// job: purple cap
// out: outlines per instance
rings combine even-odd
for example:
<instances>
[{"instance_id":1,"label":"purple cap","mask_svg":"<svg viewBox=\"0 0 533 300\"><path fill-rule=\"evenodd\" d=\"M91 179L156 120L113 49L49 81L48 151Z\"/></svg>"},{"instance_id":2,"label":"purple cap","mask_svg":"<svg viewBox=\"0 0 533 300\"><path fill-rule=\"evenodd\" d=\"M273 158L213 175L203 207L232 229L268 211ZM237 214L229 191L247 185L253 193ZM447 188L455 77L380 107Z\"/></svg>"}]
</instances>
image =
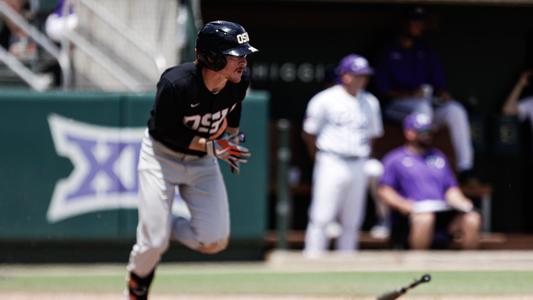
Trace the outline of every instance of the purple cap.
<instances>
[{"instance_id":1,"label":"purple cap","mask_svg":"<svg viewBox=\"0 0 533 300\"><path fill-rule=\"evenodd\" d=\"M422 113L412 113L405 118L403 122L403 126L404 130L413 130L419 132L421 132L431 130L432 119L429 115Z\"/></svg>"},{"instance_id":2,"label":"purple cap","mask_svg":"<svg viewBox=\"0 0 533 300\"><path fill-rule=\"evenodd\" d=\"M349 73L357 75L369 75L373 74L373 69L369 65L367 59L361 56L355 54L351 54L344 57L340 62L337 68L337 73L340 75L345 73Z\"/></svg>"}]
</instances>

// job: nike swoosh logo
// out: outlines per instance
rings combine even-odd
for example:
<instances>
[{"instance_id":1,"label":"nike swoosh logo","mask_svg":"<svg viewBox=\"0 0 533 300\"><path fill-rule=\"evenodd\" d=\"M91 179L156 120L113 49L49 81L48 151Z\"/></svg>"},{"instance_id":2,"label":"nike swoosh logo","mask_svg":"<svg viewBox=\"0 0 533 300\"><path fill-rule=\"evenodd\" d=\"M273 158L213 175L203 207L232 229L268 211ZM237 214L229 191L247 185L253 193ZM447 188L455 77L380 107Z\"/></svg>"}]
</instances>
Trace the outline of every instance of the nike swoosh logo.
<instances>
[{"instance_id":1,"label":"nike swoosh logo","mask_svg":"<svg viewBox=\"0 0 533 300\"><path fill-rule=\"evenodd\" d=\"M193 108L197 107L200 103L192 103L191 102L190 107Z\"/></svg>"}]
</instances>

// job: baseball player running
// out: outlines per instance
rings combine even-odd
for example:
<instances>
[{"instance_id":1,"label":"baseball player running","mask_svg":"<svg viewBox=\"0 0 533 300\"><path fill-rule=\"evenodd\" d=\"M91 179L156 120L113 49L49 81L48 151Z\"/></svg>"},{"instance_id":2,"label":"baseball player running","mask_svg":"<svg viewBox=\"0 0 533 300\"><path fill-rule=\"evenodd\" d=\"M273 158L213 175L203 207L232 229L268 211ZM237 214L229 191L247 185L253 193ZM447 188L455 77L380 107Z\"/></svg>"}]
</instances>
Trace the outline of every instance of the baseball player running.
<instances>
[{"instance_id":1,"label":"baseball player running","mask_svg":"<svg viewBox=\"0 0 533 300\"><path fill-rule=\"evenodd\" d=\"M248 34L240 24L224 21L216 21L206 24L198 33L196 43L196 60L192 63L186 63L170 68L163 73L157 85L157 92L142 145L138 168L139 178L139 215L136 242L132 249L127 267L129 274L128 285L129 299L147 299L150 285L161 256L168 249L170 239L177 240L192 249L205 254L214 254L226 248L230 230L227 194L217 159L224 160L235 174L239 172L240 163L245 163L250 152L239 144L239 126L242 102L249 84L249 77L245 69L247 65L247 54L259 51L250 45ZM177 187L191 214L190 220L171 215L171 208Z\"/></svg>"},{"instance_id":2,"label":"baseball player running","mask_svg":"<svg viewBox=\"0 0 533 300\"><path fill-rule=\"evenodd\" d=\"M373 72L365 58L354 53L343 58L337 68L339 78L337 84L324 90L313 97L308 104L305 117L302 136L315 160L313 179L312 199L309 215L309 221L306 233L304 255L311 257L319 256L328 248L329 237L337 235L336 249L342 251L352 251L358 248L358 232L364 216L367 185L367 176L363 168L371 151L371 139L382 135L383 131L379 102L373 95L364 90L367 84L369 75ZM332 224L340 224L341 232Z\"/></svg>"}]
</instances>

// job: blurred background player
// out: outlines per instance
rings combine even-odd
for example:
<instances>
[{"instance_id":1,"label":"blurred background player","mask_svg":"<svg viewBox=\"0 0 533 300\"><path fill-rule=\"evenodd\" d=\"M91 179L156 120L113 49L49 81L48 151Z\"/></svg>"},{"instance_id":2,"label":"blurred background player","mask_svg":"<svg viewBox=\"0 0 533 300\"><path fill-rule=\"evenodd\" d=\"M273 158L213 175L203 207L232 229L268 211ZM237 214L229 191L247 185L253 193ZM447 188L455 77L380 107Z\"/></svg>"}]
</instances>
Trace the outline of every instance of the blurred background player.
<instances>
[{"instance_id":1,"label":"blurred background player","mask_svg":"<svg viewBox=\"0 0 533 300\"><path fill-rule=\"evenodd\" d=\"M449 131L456 158L456 167L461 181L473 178L473 147L470 132L470 126L467 113L463 105L454 99L449 93L443 69L435 51L423 37L426 30L426 13L423 8L417 7L408 12L399 35L384 48L379 56L376 66L375 83L381 99L390 101L384 110L386 118L400 122L411 112L421 112L431 116L434 121L434 127L446 126Z\"/></svg>"},{"instance_id":2,"label":"blurred background player","mask_svg":"<svg viewBox=\"0 0 533 300\"><path fill-rule=\"evenodd\" d=\"M336 249L340 251L353 251L358 248L359 229L364 218L367 184L367 177L364 167L371 152L371 142L373 138L381 136L383 131L379 102L374 96L364 90L373 71L364 57L354 54L350 54L342 59L337 67L338 83L320 92L309 101L303 125L302 137L315 161L313 175L312 200L309 212L309 221L306 232L304 255L311 257L318 256L328 249L330 237L336 236Z\"/></svg>"},{"instance_id":3,"label":"blurred background player","mask_svg":"<svg viewBox=\"0 0 533 300\"><path fill-rule=\"evenodd\" d=\"M72 31L78 26L78 18L74 11L72 4L67 8L65 5L65 0L58 0L54 10L50 13L46 19L45 24L45 31L47 35L55 42L60 43L62 38L64 37L67 32Z\"/></svg>"},{"instance_id":4,"label":"blurred background player","mask_svg":"<svg viewBox=\"0 0 533 300\"><path fill-rule=\"evenodd\" d=\"M480 225L480 216L474 209L472 202L464 196L458 185L447 159L442 152L432 147L431 126L431 120L429 115L421 113L413 113L404 119L404 134L406 141L405 145L391 151L383 158L384 170L378 191L379 197L394 211L392 225L392 238L403 243L406 236L408 246L412 249L428 249L434 240L435 233L442 231L453 236L460 236L463 249L475 249L478 245ZM406 221L407 226L403 226L402 221Z\"/></svg>"},{"instance_id":5,"label":"blurred background player","mask_svg":"<svg viewBox=\"0 0 533 300\"><path fill-rule=\"evenodd\" d=\"M246 162L245 158L250 155L247 149L238 145L239 141L232 137L239 133L241 105L249 85L249 78L246 71L247 61L246 56L258 50L250 45L248 34L240 24L224 21L215 21L206 24L198 34L196 44L197 60L193 63L185 63L165 71L158 82L155 102L150 115L147 133L143 139L138 168L139 174L139 217L136 243L131 252L128 266L129 276L128 287L130 299L147 299L149 288L161 256L168 248L170 239L176 240L196 251L207 254L218 253L226 248L230 232L228 198L217 158L230 164L232 171L238 173L239 163ZM171 212L176 186L191 214L191 218L173 217ZM230 137L223 137L224 132L230 133Z\"/></svg>"},{"instance_id":6,"label":"blurred background player","mask_svg":"<svg viewBox=\"0 0 533 300\"><path fill-rule=\"evenodd\" d=\"M37 47L30 37L9 18L4 18L3 21L5 25L0 27L0 45L9 51L13 55L19 59L25 61L29 61L36 58ZM30 12L32 9L32 2L27 0L0 0L9 6L13 10L24 18L29 19Z\"/></svg>"}]
</instances>

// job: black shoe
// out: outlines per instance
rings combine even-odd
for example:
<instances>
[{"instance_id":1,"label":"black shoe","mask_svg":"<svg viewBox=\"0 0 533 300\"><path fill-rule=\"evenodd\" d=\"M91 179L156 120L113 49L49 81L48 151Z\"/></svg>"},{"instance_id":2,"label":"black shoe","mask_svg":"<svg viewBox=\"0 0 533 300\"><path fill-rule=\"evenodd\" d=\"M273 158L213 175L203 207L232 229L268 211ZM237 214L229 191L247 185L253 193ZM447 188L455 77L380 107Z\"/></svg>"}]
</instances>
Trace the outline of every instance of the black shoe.
<instances>
[{"instance_id":1,"label":"black shoe","mask_svg":"<svg viewBox=\"0 0 533 300\"><path fill-rule=\"evenodd\" d=\"M128 284L129 300L148 300L148 295L149 289L154 276L154 270L150 274L145 277L141 277L130 271L129 277Z\"/></svg>"}]
</instances>

